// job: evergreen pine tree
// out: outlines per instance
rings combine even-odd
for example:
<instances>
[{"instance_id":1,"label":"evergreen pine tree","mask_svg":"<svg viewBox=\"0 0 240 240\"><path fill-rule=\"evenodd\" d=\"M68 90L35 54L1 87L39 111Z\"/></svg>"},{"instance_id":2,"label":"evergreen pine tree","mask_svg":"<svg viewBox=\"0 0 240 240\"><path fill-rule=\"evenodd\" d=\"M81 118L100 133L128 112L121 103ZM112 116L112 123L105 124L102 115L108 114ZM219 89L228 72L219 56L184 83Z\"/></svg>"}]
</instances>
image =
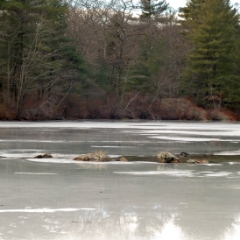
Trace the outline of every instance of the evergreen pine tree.
<instances>
[{"instance_id":1,"label":"evergreen pine tree","mask_svg":"<svg viewBox=\"0 0 240 240\"><path fill-rule=\"evenodd\" d=\"M192 50L187 56L187 65L182 77L185 84L184 87L186 93L195 96L198 103L205 105L206 101L207 100L211 99L216 108L216 101L213 99L218 99L219 106L224 101L229 104L236 101L236 91L233 95L233 89L240 91L239 77L235 73L235 67L237 59L236 45L237 39L239 17L236 10L230 5L229 0L189 0L187 6L181 9L181 17L184 19L183 23L186 28L186 33L192 46Z\"/></svg>"},{"instance_id":2,"label":"evergreen pine tree","mask_svg":"<svg viewBox=\"0 0 240 240\"><path fill-rule=\"evenodd\" d=\"M2 0L0 3L0 25L1 29L0 36L0 80L2 84L2 96L6 96L6 103L15 107L18 118L22 111L22 105L27 96L36 91L36 98L40 101L47 100L52 93L56 94L60 92L60 89L69 88L73 81L79 77L79 73L82 71L81 66L84 61L71 50L73 47L70 41L65 37L66 33L66 18L68 10L67 4L61 0Z\"/></svg>"},{"instance_id":3,"label":"evergreen pine tree","mask_svg":"<svg viewBox=\"0 0 240 240\"><path fill-rule=\"evenodd\" d=\"M141 0L140 3L140 9L142 10L141 19L145 19L149 20L154 18L155 19L165 11L168 9L168 5L165 0L160 1L158 0Z\"/></svg>"},{"instance_id":4,"label":"evergreen pine tree","mask_svg":"<svg viewBox=\"0 0 240 240\"><path fill-rule=\"evenodd\" d=\"M139 55L138 60L132 67L130 71L131 78L129 80L127 84L128 90L132 90L145 92L149 92L153 93L157 88L157 81L154 81L159 78L159 74L162 70L164 64L163 51L164 43L164 39L154 39L150 36L145 36L140 43Z\"/></svg>"}]
</instances>

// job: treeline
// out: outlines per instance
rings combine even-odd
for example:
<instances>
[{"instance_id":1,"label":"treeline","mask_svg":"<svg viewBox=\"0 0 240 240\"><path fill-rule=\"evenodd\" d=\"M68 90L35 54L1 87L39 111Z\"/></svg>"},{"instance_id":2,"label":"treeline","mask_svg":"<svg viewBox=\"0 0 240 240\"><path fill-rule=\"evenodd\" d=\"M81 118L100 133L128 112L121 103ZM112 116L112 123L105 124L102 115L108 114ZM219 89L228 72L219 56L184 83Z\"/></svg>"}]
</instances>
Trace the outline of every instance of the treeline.
<instances>
[{"instance_id":1,"label":"treeline","mask_svg":"<svg viewBox=\"0 0 240 240\"><path fill-rule=\"evenodd\" d=\"M226 0L190 0L184 8L180 9L180 13L174 12L165 1L153 0L141 0L137 3L129 1L79 0L72 1L52 0L1 0L0 6L0 119L52 119L107 118L112 119L123 118L170 119L198 119L197 115L188 112L190 108L178 109L195 102L200 107L212 109L230 109L236 112L240 111L240 104L239 27L239 16L237 10ZM165 99L181 99L182 105L177 107L175 102Z\"/></svg>"}]
</instances>

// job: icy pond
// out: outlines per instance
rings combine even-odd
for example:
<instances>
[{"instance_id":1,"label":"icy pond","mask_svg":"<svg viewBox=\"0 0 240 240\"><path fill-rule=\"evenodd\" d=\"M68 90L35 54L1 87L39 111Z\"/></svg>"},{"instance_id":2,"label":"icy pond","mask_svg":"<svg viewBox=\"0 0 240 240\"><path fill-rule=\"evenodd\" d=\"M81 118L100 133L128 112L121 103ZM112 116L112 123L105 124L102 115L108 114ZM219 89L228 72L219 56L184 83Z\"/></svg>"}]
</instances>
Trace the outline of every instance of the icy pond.
<instances>
[{"instance_id":1,"label":"icy pond","mask_svg":"<svg viewBox=\"0 0 240 240\"><path fill-rule=\"evenodd\" d=\"M206 122L120 121L109 122L105 121L57 121L55 122L0 122L0 239L7 240L30 240L34 239L73 240L205 240L240 240L240 123ZM183 151L192 155L203 154L214 156L215 162L208 164L196 165L183 163L179 164L164 164L151 161L152 157L160 151L169 151L177 155ZM102 149L112 156L126 156L132 160L128 162L96 163L78 162L71 160L76 156ZM33 156L49 152L55 157L49 159L37 159Z\"/></svg>"}]
</instances>

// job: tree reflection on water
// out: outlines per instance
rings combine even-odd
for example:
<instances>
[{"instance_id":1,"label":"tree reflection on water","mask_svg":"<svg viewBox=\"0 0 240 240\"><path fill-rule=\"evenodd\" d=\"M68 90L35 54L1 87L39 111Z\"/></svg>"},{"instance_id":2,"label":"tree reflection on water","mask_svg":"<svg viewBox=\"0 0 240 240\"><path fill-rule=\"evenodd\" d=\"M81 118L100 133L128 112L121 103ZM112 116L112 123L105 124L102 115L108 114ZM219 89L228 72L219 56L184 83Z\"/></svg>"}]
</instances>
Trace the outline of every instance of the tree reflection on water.
<instances>
[{"instance_id":1,"label":"tree reflection on water","mask_svg":"<svg viewBox=\"0 0 240 240\"><path fill-rule=\"evenodd\" d=\"M57 239L68 239L73 240L77 239L92 240L105 240L110 239L123 240L127 239L132 240L174 240L201 240L212 239L214 238L207 238L200 235L197 236L190 232L185 232L178 222L178 216L171 215L153 216L149 217L141 216L133 212L122 212L119 216L116 212L110 214L103 209L100 208L96 211L87 212L79 217L78 221L73 222L74 226L66 235ZM240 240L240 217L228 228L223 230L222 234L213 239L219 240Z\"/></svg>"},{"instance_id":2,"label":"tree reflection on water","mask_svg":"<svg viewBox=\"0 0 240 240\"><path fill-rule=\"evenodd\" d=\"M138 240L136 239L167 240L173 239L180 240L186 240L189 238L186 238L180 227L175 224L175 216L171 216L163 215L147 217L143 215L139 215L135 212L126 212L122 211L120 215L117 213L112 213L110 214L103 209L99 209L96 211L86 212L85 215L80 215L78 221L73 222L75 228L64 237L61 239L71 239L100 240L115 239L117 240L124 239Z\"/></svg>"}]
</instances>

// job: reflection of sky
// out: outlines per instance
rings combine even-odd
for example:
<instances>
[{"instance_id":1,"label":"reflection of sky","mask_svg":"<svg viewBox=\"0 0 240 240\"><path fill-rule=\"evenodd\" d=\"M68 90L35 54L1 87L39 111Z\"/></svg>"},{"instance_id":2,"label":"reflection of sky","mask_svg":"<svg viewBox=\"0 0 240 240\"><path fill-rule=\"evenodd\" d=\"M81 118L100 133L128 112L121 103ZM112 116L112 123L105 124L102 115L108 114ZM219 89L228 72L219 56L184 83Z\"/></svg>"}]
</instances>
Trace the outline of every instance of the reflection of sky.
<instances>
[{"instance_id":1,"label":"reflection of sky","mask_svg":"<svg viewBox=\"0 0 240 240\"><path fill-rule=\"evenodd\" d=\"M239 240L240 238L240 216L239 218L235 220L235 221L230 228L228 228L224 234L223 240Z\"/></svg>"},{"instance_id":2,"label":"reflection of sky","mask_svg":"<svg viewBox=\"0 0 240 240\"><path fill-rule=\"evenodd\" d=\"M213 238L206 238L202 236L192 235L191 231L189 232L180 226L177 222L176 216L171 216L160 218L156 218L149 221L143 221L142 217L133 212L123 212L117 220L110 214L99 209L100 212L89 209L93 214L85 214L85 217L79 219L73 222L72 226L68 229L61 225L58 219L53 219L50 217L45 216L44 225L38 225L40 231L42 227L49 232L51 239L56 240L100 240L107 240L111 239L118 240L124 240L128 239L135 240L202 240L208 239L215 240L240 240L240 219L238 216L231 225L225 229L221 229L222 234ZM34 214L60 212L68 212L77 211L77 209L16 209L9 212L16 212ZM31 218L31 215L19 216L22 221L26 221ZM14 227L16 231L19 226L15 223L10 225L10 227ZM41 236L36 231L35 233L34 239L42 239L35 237ZM26 240L30 240L32 236L26 233ZM2 239L0 233L0 239Z\"/></svg>"},{"instance_id":3,"label":"reflection of sky","mask_svg":"<svg viewBox=\"0 0 240 240\"><path fill-rule=\"evenodd\" d=\"M186 4L187 0L167 0L167 1L171 7L175 9L176 10L181 7L184 7ZM233 4L238 3L239 5L240 1L240 0L231 0L230 2Z\"/></svg>"},{"instance_id":4,"label":"reflection of sky","mask_svg":"<svg viewBox=\"0 0 240 240\"><path fill-rule=\"evenodd\" d=\"M151 226L147 226L149 227L149 232L151 232L147 238L141 238L137 233L138 230L137 227L139 223L139 219L135 216L129 216L128 218L124 217L123 218L121 223L122 223L125 228L124 230L128 231L127 235L131 238L128 239L135 240L143 239L156 240L204 240L203 238L196 236L190 236L186 233L181 228L180 226L176 224L176 222L173 218L164 223L163 226L159 227L159 229L155 228L151 229ZM236 220L232 225L231 227L227 228L223 234L218 240L239 240L240 238L240 224L239 220ZM102 239L106 240L108 239L107 234L108 233L104 233L107 235L102 235ZM122 239L121 237L118 239Z\"/></svg>"},{"instance_id":5,"label":"reflection of sky","mask_svg":"<svg viewBox=\"0 0 240 240\"><path fill-rule=\"evenodd\" d=\"M140 220L134 213L130 213L122 216L119 220L120 232L116 231L115 234L111 233L117 230L111 229L110 228L108 232L105 228L100 229L96 226L97 228L92 232L88 235L84 235L85 240L108 240L109 236L114 237L114 240L123 240L127 239L136 240L146 240L144 239L153 240L205 240L211 238L203 238L196 236L192 236L191 234L187 234L176 222L174 217L168 219L163 225L159 225L158 228L156 226L149 224L148 229L148 235L141 235L139 230ZM230 228L223 229L223 233L217 240L240 240L240 223L239 219L236 219ZM71 232L68 237L58 238L59 240L66 239L74 240L79 239L83 239L78 237L82 235L77 235L73 232ZM85 226L83 225L82 231Z\"/></svg>"}]
</instances>

